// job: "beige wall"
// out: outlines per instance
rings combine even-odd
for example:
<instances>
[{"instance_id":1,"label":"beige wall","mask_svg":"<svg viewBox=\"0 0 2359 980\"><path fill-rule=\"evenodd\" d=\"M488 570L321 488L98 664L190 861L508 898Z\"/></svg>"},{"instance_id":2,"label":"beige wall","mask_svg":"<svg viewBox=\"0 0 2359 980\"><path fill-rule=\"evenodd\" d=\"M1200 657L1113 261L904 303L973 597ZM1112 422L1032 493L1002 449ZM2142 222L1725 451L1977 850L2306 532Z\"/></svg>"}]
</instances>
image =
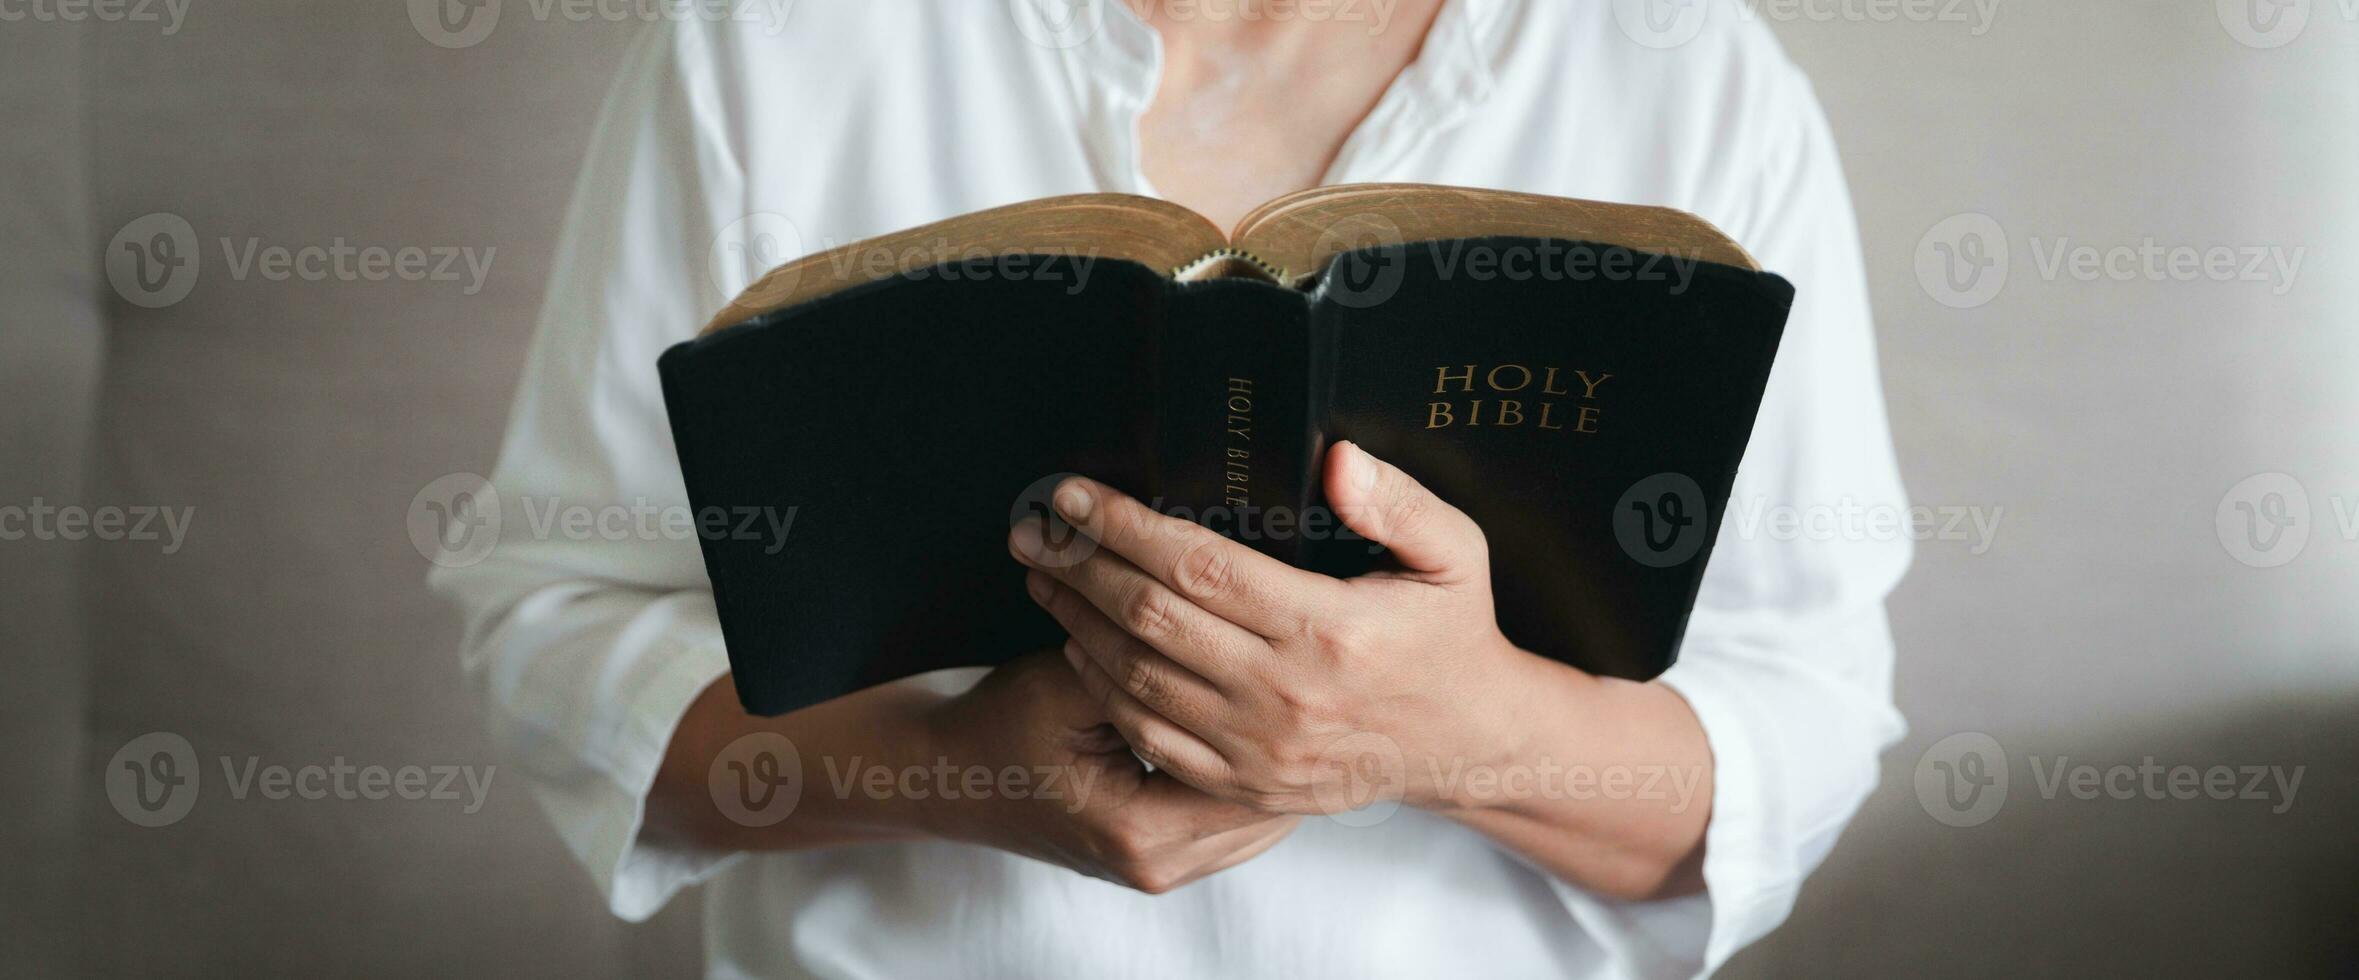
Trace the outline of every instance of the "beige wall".
<instances>
[{"instance_id":1,"label":"beige wall","mask_svg":"<svg viewBox=\"0 0 2359 980\"><path fill-rule=\"evenodd\" d=\"M0 435L0 504L78 500L83 492L83 460L90 436L104 331L89 264L87 185L81 140L77 45L20 31L0 33L0 191ZM0 659L9 679L0 685L0 758L6 758L6 821L0 821L0 850L15 857L0 889L0 921L9 922L6 965L33 975L60 975L71 962L73 909L61 900L72 880L72 851L81 817L74 800L83 770L83 639L77 599L86 550L64 541L0 541Z\"/></svg>"},{"instance_id":2,"label":"beige wall","mask_svg":"<svg viewBox=\"0 0 2359 980\"><path fill-rule=\"evenodd\" d=\"M690 969L697 954L693 901L638 929L608 920L521 790L499 775L481 813L437 803L234 800L215 792L172 827L140 829L117 817L96 780L117 747L149 730L188 737L218 790L218 761L494 764L457 676L453 617L428 596L403 523L412 494L438 475L488 467L587 126L629 25L535 21L518 2L483 44L453 51L423 41L402 6L256 1L190 8L184 24L0 22L5 312L5 498L195 508L184 546L115 542L68 551L0 541L0 641L11 661L1 732L37 776L11 786L10 852L31 855L30 874L10 874L8 955L53 967L72 950L92 972L520 973L619 976ZM1868 248L1896 438L1915 498L1998 522L1991 542L1931 540L1893 603L1901 700L1915 731L1888 759L1888 780L1781 933L1739 962L1738 975L1933 973L2130 966L2321 973L2359 960L2348 918L2359 902L2354 766L2359 764L2359 542L2339 531L2331 504L2359 502L2359 456L2349 435L2358 377L2359 25L2325 0L2295 43L2266 51L2235 42L2209 3L2103 2L2000 5L1989 24L1788 20L1776 28L1817 82L1846 154ZM2307 765L2297 803L2043 799L2029 763ZM220 246L330 244L497 249L486 283L284 283L232 276ZM2136 246L2150 236L2163 246L2305 249L2293 283L2081 281L2041 273L2053 243ZM202 245L198 285L176 306L143 310L109 291L98 254L128 221L158 210L187 219ZM2230 487L2261 471L2296 477L2316 508L2308 548L2284 568L2248 568L2222 546L2213 519ZM1913 781L1927 747L1961 731L1992 735L2012 765L2009 802L1988 823L1951 828L1921 807ZM1939 304L1914 261L1928 230L1970 211L2005 228L2013 265L2003 293L1970 310Z\"/></svg>"},{"instance_id":3,"label":"beige wall","mask_svg":"<svg viewBox=\"0 0 2359 980\"><path fill-rule=\"evenodd\" d=\"M1790 927L1745 959L1745 974L1889 975L2004 972L2312 975L2359 968L2359 837L2349 830L2359 813L2359 614L2359 547L2329 510L2359 505L2359 445L2350 436L2359 379L2359 183L2359 25L2325 2L2293 44L2260 50L2233 39L2214 4L2122 2L2005 4L1980 38L1967 25L1787 23L1778 32L1815 79L1844 149L1865 236L1894 428L1913 497L1925 505L2004 508L1995 545L1978 557L1969 543L1929 541L1892 604L1901 650L1897 687L1914 732L1887 760L1885 784L1807 894ZM2291 810L2245 801L2043 798L2033 761L2052 772L2064 763L2309 767ZM2049 279L2040 266L2059 244L2138 247L2151 236L2157 245L2307 250L2289 290L2272 283ZM2301 555L2281 568L2249 568L2223 546L2214 516L2229 489L2262 472L2283 472L2306 485L2317 522ZM1918 280L1914 252L1931 229L1960 212L1987 213L2009 234L2011 267L2003 293L1971 310L1945 307ZM1990 734L2008 754L2011 795L1989 822L1960 829L1931 820L1912 783L1929 747L1961 731Z\"/></svg>"}]
</instances>

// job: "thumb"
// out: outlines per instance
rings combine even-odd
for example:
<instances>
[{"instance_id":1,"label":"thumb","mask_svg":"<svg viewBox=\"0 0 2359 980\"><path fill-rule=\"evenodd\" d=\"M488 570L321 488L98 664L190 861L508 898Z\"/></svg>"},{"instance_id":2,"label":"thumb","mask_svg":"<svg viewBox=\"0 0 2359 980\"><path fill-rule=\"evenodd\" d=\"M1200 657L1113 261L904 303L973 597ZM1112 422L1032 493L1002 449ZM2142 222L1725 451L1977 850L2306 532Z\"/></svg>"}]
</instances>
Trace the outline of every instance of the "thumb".
<instances>
[{"instance_id":1,"label":"thumb","mask_svg":"<svg viewBox=\"0 0 2359 980\"><path fill-rule=\"evenodd\" d=\"M1326 481L1328 499L1340 518L1353 531L1390 549L1397 560L1408 569L1449 579L1487 577L1487 545L1481 529L1466 514L1440 499L1408 474L1348 441L1333 445L1328 455Z\"/></svg>"}]
</instances>

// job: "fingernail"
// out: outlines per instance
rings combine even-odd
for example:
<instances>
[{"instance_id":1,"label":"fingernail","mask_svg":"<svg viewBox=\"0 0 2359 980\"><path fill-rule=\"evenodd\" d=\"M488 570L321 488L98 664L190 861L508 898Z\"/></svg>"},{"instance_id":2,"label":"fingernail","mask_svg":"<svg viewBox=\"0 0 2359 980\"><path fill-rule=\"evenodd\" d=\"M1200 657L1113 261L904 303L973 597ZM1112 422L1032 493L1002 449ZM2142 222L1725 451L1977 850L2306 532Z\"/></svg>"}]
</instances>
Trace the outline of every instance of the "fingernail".
<instances>
[{"instance_id":1,"label":"fingernail","mask_svg":"<svg viewBox=\"0 0 2359 980\"><path fill-rule=\"evenodd\" d=\"M1027 519L1016 526L1011 533L1011 548L1019 557L1032 562L1042 562L1046 546L1042 531L1042 522L1036 519Z\"/></svg>"},{"instance_id":2,"label":"fingernail","mask_svg":"<svg viewBox=\"0 0 2359 980\"><path fill-rule=\"evenodd\" d=\"M1350 450L1347 461L1351 481L1356 488L1363 491L1372 490L1376 484L1377 472L1374 459L1364 450L1352 443L1344 443Z\"/></svg>"},{"instance_id":3,"label":"fingernail","mask_svg":"<svg viewBox=\"0 0 2359 980\"><path fill-rule=\"evenodd\" d=\"M1082 652L1076 641L1069 639L1064 645L1062 649L1065 660L1077 674L1081 672L1082 666Z\"/></svg>"},{"instance_id":4,"label":"fingernail","mask_svg":"<svg viewBox=\"0 0 2359 980\"><path fill-rule=\"evenodd\" d=\"M1069 480L1056 490L1054 497L1054 504L1059 513L1069 521L1077 524L1088 519L1094 506L1094 497L1078 480Z\"/></svg>"},{"instance_id":5,"label":"fingernail","mask_svg":"<svg viewBox=\"0 0 2359 980\"><path fill-rule=\"evenodd\" d=\"M1046 605L1051 595L1051 584L1048 576L1038 571L1034 571L1027 574L1026 579L1026 590L1036 603Z\"/></svg>"}]
</instances>

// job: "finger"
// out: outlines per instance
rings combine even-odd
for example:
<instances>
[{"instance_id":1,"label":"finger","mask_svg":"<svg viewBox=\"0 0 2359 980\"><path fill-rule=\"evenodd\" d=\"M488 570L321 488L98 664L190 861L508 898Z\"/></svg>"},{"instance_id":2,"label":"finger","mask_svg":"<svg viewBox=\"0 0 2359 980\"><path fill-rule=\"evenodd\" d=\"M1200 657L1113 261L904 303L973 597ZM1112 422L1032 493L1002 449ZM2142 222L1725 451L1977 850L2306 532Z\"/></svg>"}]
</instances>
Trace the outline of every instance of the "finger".
<instances>
[{"instance_id":1,"label":"finger","mask_svg":"<svg viewBox=\"0 0 2359 980\"><path fill-rule=\"evenodd\" d=\"M1068 642L1065 655L1080 676L1084 689L1099 699L1108 721L1121 731L1134 753L1147 764L1196 787L1225 785L1232 769L1219 751L1198 735L1147 708L1117 684L1073 642Z\"/></svg>"},{"instance_id":2,"label":"finger","mask_svg":"<svg viewBox=\"0 0 2359 980\"><path fill-rule=\"evenodd\" d=\"M1228 701L1210 682L1121 629L1078 592L1062 586L1045 573L1035 570L1027 574L1027 590L1068 632L1084 654L1145 707L1193 731L1202 732L1219 728Z\"/></svg>"},{"instance_id":3,"label":"finger","mask_svg":"<svg viewBox=\"0 0 2359 980\"><path fill-rule=\"evenodd\" d=\"M1171 835L1193 841L1209 840L1239 831L1263 828L1272 823L1292 819L1291 815L1269 813L1211 795L1165 772L1156 772L1145 776L1137 790L1129 799L1129 803L1153 808L1157 821L1167 821Z\"/></svg>"},{"instance_id":4,"label":"finger","mask_svg":"<svg viewBox=\"0 0 2359 980\"><path fill-rule=\"evenodd\" d=\"M1267 850L1294 828L1299 818L1259 813L1207 795L1158 772L1123 807L1137 807L1121 817L1150 838L1146 852L1127 864L1119 861L1110 868L1101 860L1067 865L1089 869L1084 873L1155 893L1167 892L1239 864Z\"/></svg>"},{"instance_id":5,"label":"finger","mask_svg":"<svg viewBox=\"0 0 2359 980\"><path fill-rule=\"evenodd\" d=\"M1292 832L1298 818L1290 818L1274 819L1264 824L1233 830L1199 842L1187 851L1189 858L1201 862L1182 876L1179 884L1184 885L1198 881L1247 862L1272 848Z\"/></svg>"},{"instance_id":6,"label":"finger","mask_svg":"<svg viewBox=\"0 0 2359 980\"><path fill-rule=\"evenodd\" d=\"M1264 636L1285 636L1297 632L1317 601L1331 595L1336 584L1331 579L1298 570L1192 522L1165 515L1103 484L1077 477L1062 482L1051 497L1058 514L1107 549L1112 550L1183 597L1217 615Z\"/></svg>"},{"instance_id":7,"label":"finger","mask_svg":"<svg viewBox=\"0 0 2359 980\"><path fill-rule=\"evenodd\" d=\"M1076 561L1039 537L1040 521L1026 519L1011 534L1011 549L1020 559L1081 595L1120 628L1227 693L1253 685L1252 665L1261 662L1268 645L1262 637L1191 602L1117 554L1103 549Z\"/></svg>"},{"instance_id":8,"label":"finger","mask_svg":"<svg viewBox=\"0 0 2359 980\"><path fill-rule=\"evenodd\" d=\"M1268 819L1261 823L1220 834L1203 842L1199 849L1210 857L1210 862L1196 869L1191 880L1201 879L1244 863L1265 852L1290 835L1300 822L1300 817L1288 815Z\"/></svg>"},{"instance_id":9,"label":"finger","mask_svg":"<svg viewBox=\"0 0 2359 980\"><path fill-rule=\"evenodd\" d=\"M1326 481L1328 499L1346 525L1357 533L1390 549L1397 561L1409 569L1441 577L1470 579L1488 574L1488 550L1482 531L1465 513L1443 501L1405 472L1349 442L1340 442L1330 449Z\"/></svg>"}]
</instances>

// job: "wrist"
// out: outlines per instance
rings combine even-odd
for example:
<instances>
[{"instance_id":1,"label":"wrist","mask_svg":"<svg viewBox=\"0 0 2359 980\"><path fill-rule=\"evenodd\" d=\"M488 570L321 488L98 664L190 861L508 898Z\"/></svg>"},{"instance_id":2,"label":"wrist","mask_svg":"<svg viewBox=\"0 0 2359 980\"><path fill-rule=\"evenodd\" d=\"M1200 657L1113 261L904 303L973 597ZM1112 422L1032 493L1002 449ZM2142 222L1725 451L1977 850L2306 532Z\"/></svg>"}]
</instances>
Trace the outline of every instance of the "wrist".
<instances>
[{"instance_id":1,"label":"wrist","mask_svg":"<svg viewBox=\"0 0 2359 980\"><path fill-rule=\"evenodd\" d=\"M940 750L929 720L946 698L914 681L905 680L872 688L821 707L822 715L788 716L793 736L806 747L801 760L804 804L787 823L804 820L813 825L806 830L825 832L849 842L909 840L933 836L925 798L909 791L906 773L932 765Z\"/></svg>"},{"instance_id":2,"label":"wrist","mask_svg":"<svg viewBox=\"0 0 2359 980\"><path fill-rule=\"evenodd\" d=\"M911 725L898 756L897 766L929 767L943 759L958 765L960 755L972 750L974 742L968 731L962 698L951 697L928 706ZM931 794L908 799L904 816L913 831L933 839L960 841L970 841L972 834L963 833L959 809Z\"/></svg>"},{"instance_id":3,"label":"wrist","mask_svg":"<svg viewBox=\"0 0 2359 980\"><path fill-rule=\"evenodd\" d=\"M1531 773L1547 766L1549 760L1537 758L1550 719L1588 711L1597 686L1591 676L1517 647L1500 635L1472 660L1470 692L1465 699L1449 755L1437 760L1427 809L1439 812L1484 810L1513 805L1518 798L1517 789Z\"/></svg>"}]
</instances>

